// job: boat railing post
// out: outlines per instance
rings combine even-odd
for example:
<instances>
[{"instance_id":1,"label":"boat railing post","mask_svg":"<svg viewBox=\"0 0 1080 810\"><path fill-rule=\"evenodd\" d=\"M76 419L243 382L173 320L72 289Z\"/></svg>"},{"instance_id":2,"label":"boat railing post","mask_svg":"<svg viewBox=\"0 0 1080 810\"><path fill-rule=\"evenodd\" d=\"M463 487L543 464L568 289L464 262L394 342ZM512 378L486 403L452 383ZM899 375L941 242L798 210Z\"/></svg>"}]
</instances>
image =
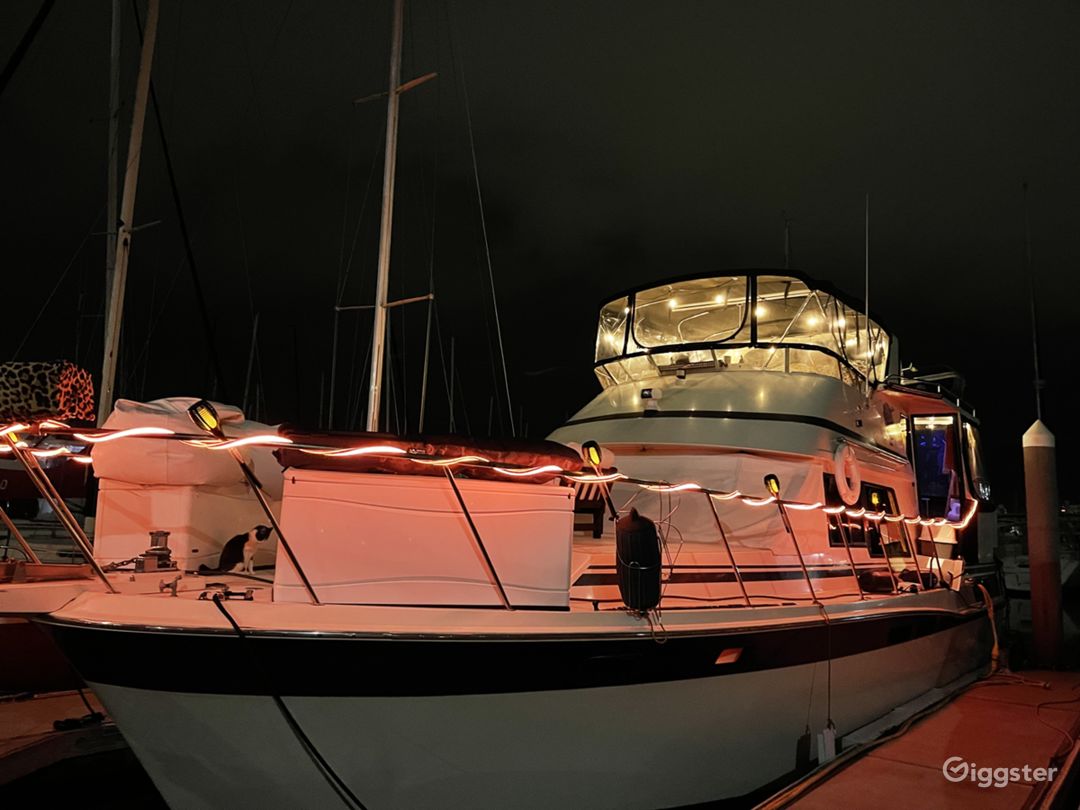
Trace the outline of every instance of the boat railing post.
<instances>
[{"instance_id":1,"label":"boat railing post","mask_svg":"<svg viewBox=\"0 0 1080 810\"><path fill-rule=\"evenodd\" d=\"M930 540L931 546L934 552L934 559L937 563L939 575L939 586L944 587L944 575L937 546L931 526L928 526L927 529Z\"/></svg>"},{"instance_id":2,"label":"boat railing post","mask_svg":"<svg viewBox=\"0 0 1080 810\"><path fill-rule=\"evenodd\" d=\"M443 469L473 536L486 564L490 576L504 606L508 610L514 610L502 583L464 500L449 466L444 466Z\"/></svg>"},{"instance_id":3,"label":"boat railing post","mask_svg":"<svg viewBox=\"0 0 1080 810\"><path fill-rule=\"evenodd\" d=\"M909 550L911 551L913 562L918 578L920 588L923 588L923 574L918 559L918 538L916 537L910 544Z\"/></svg>"},{"instance_id":4,"label":"boat railing post","mask_svg":"<svg viewBox=\"0 0 1080 810\"><path fill-rule=\"evenodd\" d=\"M118 592L94 557L92 545L76 519L74 517L31 451L20 447L12 432L8 432L3 436L14 456L27 472L32 482L48 503L62 524L79 547L81 552L89 565L111 594Z\"/></svg>"},{"instance_id":5,"label":"boat railing post","mask_svg":"<svg viewBox=\"0 0 1080 810\"><path fill-rule=\"evenodd\" d=\"M735 577L747 606L752 606L746 587L725 531L723 527L713 501L711 493L707 491L704 493L708 502L718 530L721 538L729 557Z\"/></svg>"},{"instance_id":6,"label":"boat railing post","mask_svg":"<svg viewBox=\"0 0 1080 810\"><path fill-rule=\"evenodd\" d=\"M774 498L785 529L791 537L813 602L821 606L823 605L816 595L809 572L804 559L797 539L780 495L780 487L779 478L774 474L769 474L764 477L766 488Z\"/></svg>"},{"instance_id":7,"label":"boat railing post","mask_svg":"<svg viewBox=\"0 0 1080 810\"><path fill-rule=\"evenodd\" d=\"M844 530L842 524L841 514L827 516L831 520L836 517L837 529L845 548L852 574L859 592L860 600L865 600L866 596L861 586L847 534Z\"/></svg>"},{"instance_id":8,"label":"boat railing post","mask_svg":"<svg viewBox=\"0 0 1080 810\"><path fill-rule=\"evenodd\" d=\"M29 562L38 564L41 562L36 553L23 536L2 506L0 504L0 519L21 548Z\"/></svg>"},{"instance_id":9,"label":"boat railing post","mask_svg":"<svg viewBox=\"0 0 1080 810\"><path fill-rule=\"evenodd\" d=\"M308 594L310 600L313 605L321 604L312 585L285 537L275 516L263 493L261 483L236 449L230 449L230 453L237 462L264 513L278 537L280 545L284 550Z\"/></svg>"},{"instance_id":10,"label":"boat railing post","mask_svg":"<svg viewBox=\"0 0 1080 810\"><path fill-rule=\"evenodd\" d=\"M264 495L261 483L237 447L230 447L227 452L235 460L272 528L277 534L280 546L284 551L305 589L312 604L317 605L321 604L311 583L305 573L283 532L269 504ZM226 442L227 438L221 427L220 420L216 410L210 402L204 399L192 404L188 409L188 416L195 425L221 442Z\"/></svg>"}]
</instances>

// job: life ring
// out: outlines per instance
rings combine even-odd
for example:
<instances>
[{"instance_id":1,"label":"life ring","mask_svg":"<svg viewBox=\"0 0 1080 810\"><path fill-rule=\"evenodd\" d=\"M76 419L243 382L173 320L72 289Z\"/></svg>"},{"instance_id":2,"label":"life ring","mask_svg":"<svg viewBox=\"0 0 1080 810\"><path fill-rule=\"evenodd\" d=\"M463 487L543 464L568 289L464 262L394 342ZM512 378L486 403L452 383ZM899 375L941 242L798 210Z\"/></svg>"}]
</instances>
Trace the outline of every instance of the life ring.
<instances>
[{"instance_id":1,"label":"life ring","mask_svg":"<svg viewBox=\"0 0 1080 810\"><path fill-rule=\"evenodd\" d=\"M833 460L833 469L836 486L841 499L847 506L853 506L859 502L861 494L861 475L854 450L851 445L845 442L840 442L835 450Z\"/></svg>"}]
</instances>

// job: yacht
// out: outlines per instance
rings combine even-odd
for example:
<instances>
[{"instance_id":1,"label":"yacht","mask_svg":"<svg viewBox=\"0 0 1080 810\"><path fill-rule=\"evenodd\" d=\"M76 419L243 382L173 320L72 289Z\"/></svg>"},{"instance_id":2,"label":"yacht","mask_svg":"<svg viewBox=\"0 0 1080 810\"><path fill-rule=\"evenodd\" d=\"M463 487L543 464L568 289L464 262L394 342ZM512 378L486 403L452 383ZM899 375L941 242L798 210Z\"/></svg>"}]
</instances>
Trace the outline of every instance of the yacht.
<instances>
[{"instance_id":1,"label":"yacht","mask_svg":"<svg viewBox=\"0 0 1080 810\"><path fill-rule=\"evenodd\" d=\"M272 453L277 462L246 478L246 494L276 530L274 560L248 574L199 574L186 564L154 593L71 591L33 613L96 692L170 806L531 807L659 808L722 801L744 803L796 778L934 693L970 682L990 668L993 639L991 600L964 572L990 497L973 413L935 387L901 377L897 340L853 298L790 270L706 273L626 291L600 306L594 365L600 393L545 441L496 442L447 437L275 430L238 437L209 402L192 402L193 435L145 411L127 428L94 431L94 470L122 477L152 454L165 482L102 487L97 545L107 549L110 530L145 536L166 519L188 526L192 538L232 532L233 510L204 508L209 483L194 464L171 464L172 449L253 470L239 453Z\"/></svg>"}]
</instances>

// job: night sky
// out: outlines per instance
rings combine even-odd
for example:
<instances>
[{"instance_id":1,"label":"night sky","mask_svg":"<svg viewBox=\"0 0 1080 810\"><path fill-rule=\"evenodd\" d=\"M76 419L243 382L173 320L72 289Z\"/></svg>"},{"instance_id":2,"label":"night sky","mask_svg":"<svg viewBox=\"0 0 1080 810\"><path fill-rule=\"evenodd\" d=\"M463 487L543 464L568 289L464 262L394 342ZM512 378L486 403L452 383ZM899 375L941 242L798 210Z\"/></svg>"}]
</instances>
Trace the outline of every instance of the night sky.
<instances>
[{"instance_id":1,"label":"night sky","mask_svg":"<svg viewBox=\"0 0 1080 810\"><path fill-rule=\"evenodd\" d=\"M783 266L783 212L791 219L792 266L863 297L863 195L872 200L871 307L900 338L902 360L925 372L949 366L968 378L966 396L980 415L1000 499L1021 504L1020 436L1035 417L1021 184L1027 180L1046 421L1057 434L1062 498L1080 499L1075 455L1080 434L1067 398L1078 346L1067 324L1076 319L1080 164L1079 59L1080 5L1063 3L475 2L414 1L407 5L403 79L438 70L439 78L405 95L402 106L391 298L425 294L433 265L442 355L456 343L458 427L480 434L507 430L466 111L471 120L515 418L540 437L596 394L591 366L597 305L616 290L682 273ZM119 395L135 398L206 394L241 403L255 311L259 313L256 415L267 421L325 422L333 307L346 268L341 304L369 304L373 297L386 102L352 103L386 88L390 3L163 0L154 79L199 276L210 294L214 349L225 374L216 386L155 124L148 118L135 223L156 224L136 233L128 291ZM0 100L0 224L6 313L0 321L0 354L21 359L69 358L99 372L102 330L110 3L59 0ZM416 430L426 311L423 304L397 309L392 319L395 407L387 408L392 427ZM355 406L368 347L370 313L342 315L336 427L363 422ZM36 0L9 0L0 7L0 61L6 62L40 5ZM133 6L124 1L122 148L126 148L138 48ZM442 360L434 349L426 430L448 427Z\"/></svg>"}]
</instances>

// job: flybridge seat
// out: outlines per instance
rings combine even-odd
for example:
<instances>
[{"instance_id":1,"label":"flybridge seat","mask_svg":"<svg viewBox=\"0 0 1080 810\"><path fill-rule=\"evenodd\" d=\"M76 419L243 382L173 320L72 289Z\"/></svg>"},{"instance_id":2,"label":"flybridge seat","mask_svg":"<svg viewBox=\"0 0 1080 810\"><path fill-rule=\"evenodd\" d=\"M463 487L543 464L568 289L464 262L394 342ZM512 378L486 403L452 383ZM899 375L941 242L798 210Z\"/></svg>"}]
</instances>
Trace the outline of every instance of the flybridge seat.
<instances>
[{"instance_id":1,"label":"flybridge seat","mask_svg":"<svg viewBox=\"0 0 1080 810\"><path fill-rule=\"evenodd\" d=\"M283 532L320 600L327 603L441 606L501 606L500 583L511 606L568 610L574 501L573 489L558 484L552 474L516 479L497 472L463 464L452 468L460 501L442 466L419 464L400 457L361 455L338 457L308 453L294 446L276 450L279 461L286 469L281 523ZM281 433L299 444L346 448L388 446L439 459L478 456L500 465L531 468L552 464L575 472L585 468L579 455L571 448L551 442L496 442L437 437L402 438L370 433L307 433L286 429ZM296 572L283 555L276 568L274 598L281 601L305 601L309 598Z\"/></svg>"},{"instance_id":2,"label":"flybridge seat","mask_svg":"<svg viewBox=\"0 0 1080 810\"><path fill-rule=\"evenodd\" d=\"M400 456L378 454L338 456L307 452L295 447L282 447L274 453L284 468L361 473L393 473L444 477L443 466L418 464L409 457L422 456L440 460L477 456L499 466L528 469L552 465L570 472L584 471L585 466L579 453L566 445L544 440L512 440L468 439L457 436L427 436L401 437L388 434L361 432L306 432L283 426L278 432L298 444L343 449L370 447L390 447L406 451ZM493 470L482 467L463 465L454 467L454 475L473 479L506 480L506 476ZM542 474L523 479L531 483L546 483L556 476Z\"/></svg>"}]
</instances>

